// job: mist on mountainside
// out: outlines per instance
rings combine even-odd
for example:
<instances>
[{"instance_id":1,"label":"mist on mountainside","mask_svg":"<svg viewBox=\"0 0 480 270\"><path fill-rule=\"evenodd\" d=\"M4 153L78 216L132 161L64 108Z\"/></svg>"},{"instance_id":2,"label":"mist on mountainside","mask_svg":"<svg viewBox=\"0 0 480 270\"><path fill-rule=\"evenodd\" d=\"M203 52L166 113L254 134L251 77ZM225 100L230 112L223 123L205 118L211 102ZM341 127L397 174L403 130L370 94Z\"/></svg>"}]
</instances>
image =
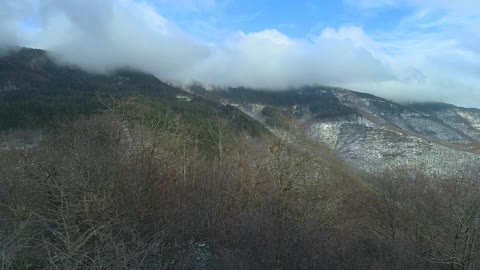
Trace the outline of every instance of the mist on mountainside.
<instances>
[{"instance_id":1,"label":"mist on mountainside","mask_svg":"<svg viewBox=\"0 0 480 270\"><path fill-rule=\"evenodd\" d=\"M211 269L466 270L479 269L480 261L480 68L480 4L473 0L444 1L394 0L329 1L225 0L0 0L0 269Z\"/></svg>"},{"instance_id":2,"label":"mist on mountainside","mask_svg":"<svg viewBox=\"0 0 480 270\"><path fill-rule=\"evenodd\" d=\"M432 103L403 106L372 95L337 88L313 87L284 92L268 92L242 88L228 91L206 91L200 87L187 92L142 72L125 69L109 75L91 74L75 68L56 65L45 51L24 48L0 58L0 186L0 268L15 269L307 269L322 267L329 269L373 269L417 269L462 270L474 268L479 262L479 172L480 110Z\"/></svg>"},{"instance_id":3,"label":"mist on mountainside","mask_svg":"<svg viewBox=\"0 0 480 270\"><path fill-rule=\"evenodd\" d=\"M225 30L212 40L198 36L183 25L162 15L165 11L153 3L132 0L114 1L74 1L52 0L44 1L8 0L0 2L0 46L26 46L47 49L59 63L75 65L92 72L107 73L119 68L128 67L151 73L161 79L182 84L198 81L208 85L223 86L240 86L272 90L280 90L308 85L332 85L371 93L400 102L441 101L466 106L479 106L478 77L472 75L469 70L477 64L478 55L461 43L455 44L446 43L432 35L426 40L413 36L407 41L391 40L385 41L364 31L361 27L347 25L336 28L326 27L307 37L293 37L274 27L253 31ZM445 49L453 52L446 55ZM197 5L190 6L198 9Z\"/></svg>"}]
</instances>

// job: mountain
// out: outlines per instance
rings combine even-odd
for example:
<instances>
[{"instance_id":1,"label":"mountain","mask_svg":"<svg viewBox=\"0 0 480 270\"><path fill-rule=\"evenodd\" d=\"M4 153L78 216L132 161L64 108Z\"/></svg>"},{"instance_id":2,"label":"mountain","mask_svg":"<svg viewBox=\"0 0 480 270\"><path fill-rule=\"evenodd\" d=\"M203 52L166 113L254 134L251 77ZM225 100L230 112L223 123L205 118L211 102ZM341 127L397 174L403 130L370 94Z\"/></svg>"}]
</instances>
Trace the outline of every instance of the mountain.
<instances>
[{"instance_id":1,"label":"mountain","mask_svg":"<svg viewBox=\"0 0 480 270\"><path fill-rule=\"evenodd\" d=\"M415 104L408 104L407 106L411 109L415 110L424 114L430 115L439 119L444 123L449 126L470 138L474 142L479 142L480 132L479 133L480 127L480 109L472 108L467 108L457 107L453 105L449 104L441 103L417 103Z\"/></svg>"},{"instance_id":2,"label":"mountain","mask_svg":"<svg viewBox=\"0 0 480 270\"><path fill-rule=\"evenodd\" d=\"M85 72L73 66L58 65L55 60L46 51L24 48L0 56L0 130L6 131L21 128L50 128L62 121L72 120L109 110L116 110L112 106L128 105L131 117L142 118L154 118L164 114L172 121L180 121L185 125L194 128L200 137L207 137L212 124L221 120L226 123L227 128L235 133L244 132L252 136L258 136L268 132L263 126L234 107L187 93L179 88L163 82L152 75L129 69L124 69L104 75Z\"/></svg>"},{"instance_id":3,"label":"mountain","mask_svg":"<svg viewBox=\"0 0 480 270\"><path fill-rule=\"evenodd\" d=\"M114 127L133 133L120 139L136 146L132 124L154 129L160 126L167 126L161 130L176 134L185 132L198 150L207 152L213 158L246 137L252 140L263 137L274 141L268 128L235 106L223 103L218 99L185 91L178 87L164 82L149 74L129 69L125 69L107 74L93 74L71 66L60 65L46 51L26 48L20 48L0 57L0 150L28 149L40 145L44 133L51 133L71 123L106 113L114 113L127 120L119 125L115 119ZM330 151L324 151L322 157L329 175L342 178L350 173L348 169L338 165L339 159Z\"/></svg>"},{"instance_id":4,"label":"mountain","mask_svg":"<svg viewBox=\"0 0 480 270\"><path fill-rule=\"evenodd\" d=\"M161 81L152 75L129 69L102 75L89 73L72 66L60 65L45 51L24 48L0 56L0 238L0 269L362 269L472 269L480 263L478 222L480 215L478 169L478 110L437 103L398 104L375 96L332 87L309 87L273 92L241 88L205 90L200 84L182 88Z\"/></svg>"},{"instance_id":5,"label":"mountain","mask_svg":"<svg viewBox=\"0 0 480 270\"><path fill-rule=\"evenodd\" d=\"M165 113L173 120L177 118L195 131L200 142L206 144L204 138L210 136L212 126L221 119L233 135L242 132L254 136L286 130L292 121L298 124L303 132L316 141L325 144L342 160L363 172L379 174L400 167L424 171L430 175L441 177L453 176L468 167L472 167L480 161L480 110L464 108L442 103L427 103L399 104L373 95L332 87L306 87L284 91L266 91L244 88L231 88L207 90L201 85L193 85L183 89L163 82L151 75L133 70L125 69L106 75L92 74L71 66L58 65L45 51L23 48L0 57L0 130L49 127L61 120L75 119L110 109L108 104L115 104L134 99L133 106L129 111L138 113L135 117L148 114L152 117L160 112ZM214 145L202 145L207 148L214 148Z\"/></svg>"},{"instance_id":6,"label":"mountain","mask_svg":"<svg viewBox=\"0 0 480 270\"><path fill-rule=\"evenodd\" d=\"M457 107L453 105L433 103L418 103L402 105L373 95L332 87L308 87L281 92L264 91L252 89L237 88L219 89L212 91L207 91L195 85L189 89L193 92L235 106L272 129L282 128L280 123L271 112L273 108L282 115L287 115L299 122L310 137L328 145L343 160L362 171L373 173L380 173L400 167L424 171L430 175L441 177L453 176L469 167L476 166L480 160L478 153L480 140L480 110Z\"/></svg>"}]
</instances>

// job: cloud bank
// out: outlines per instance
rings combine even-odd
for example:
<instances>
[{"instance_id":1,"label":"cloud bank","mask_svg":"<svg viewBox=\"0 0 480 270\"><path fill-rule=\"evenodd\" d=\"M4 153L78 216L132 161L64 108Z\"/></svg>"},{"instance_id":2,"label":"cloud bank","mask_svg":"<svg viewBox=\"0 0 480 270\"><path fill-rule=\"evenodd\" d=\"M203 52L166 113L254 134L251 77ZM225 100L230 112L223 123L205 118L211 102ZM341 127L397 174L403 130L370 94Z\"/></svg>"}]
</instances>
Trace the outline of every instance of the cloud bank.
<instances>
[{"instance_id":1,"label":"cloud bank","mask_svg":"<svg viewBox=\"0 0 480 270\"><path fill-rule=\"evenodd\" d=\"M435 6L437 12L432 11L433 1L407 1L410 6L418 7L418 12L407 18L394 31L387 33L367 33L359 26L327 27L317 35L303 38L293 38L273 28L251 33L239 31L229 33L220 41L214 43L198 41L178 27L174 22L167 19L149 3L135 0L5 0L0 2L0 46L17 45L47 49L62 63L76 65L86 70L96 72L109 72L121 67L131 67L152 73L161 79L181 83L196 81L219 86L242 86L278 90L293 87L318 84L338 86L371 93L399 101L442 101L467 106L480 106L480 36L475 29L480 28L480 21L467 0L463 8L451 8L446 0ZM213 8L216 4L215 0L204 1L182 0L174 3L197 12ZM389 7L398 3L392 0L363 0L355 3L361 9ZM160 0L166 3L172 0Z\"/></svg>"}]
</instances>

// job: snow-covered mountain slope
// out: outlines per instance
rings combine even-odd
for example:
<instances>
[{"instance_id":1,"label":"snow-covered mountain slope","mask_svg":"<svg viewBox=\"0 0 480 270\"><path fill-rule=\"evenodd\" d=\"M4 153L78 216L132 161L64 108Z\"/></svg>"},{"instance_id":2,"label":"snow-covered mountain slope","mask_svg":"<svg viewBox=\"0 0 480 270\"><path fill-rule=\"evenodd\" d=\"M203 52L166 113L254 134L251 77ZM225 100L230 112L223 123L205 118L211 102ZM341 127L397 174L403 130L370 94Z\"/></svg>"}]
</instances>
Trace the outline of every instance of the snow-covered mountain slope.
<instances>
[{"instance_id":1,"label":"snow-covered mountain slope","mask_svg":"<svg viewBox=\"0 0 480 270\"><path fill-rule=\"evenodd\" d=\"M458 119L450 119L448 117L440 117L441 113L437 114L424 110L418 110L422 108L421 104L416 104L409 106L403 106L372 95L358 93L351 91L339 90L334 92L342 104L355 108L363 115L367 114L373 117L374 121L380 124L411 132L415 134L439 141L457 143L463 143L480 142L480 131L479 126L475 127L468 123L465 118L455 113ZM447 110L443 113L453 113L453 110L462 110L452 105L450 111ZM472 121L480 120L480 114L472 117Z\"/></svg>"},{"instance_id":2,"label":"snow-covered mountain slope","mask_svg":"<svg viewBox=\"0 0 480 270\"><path fill-rule=\"evenodd\" d=\"M459 150L426 140L422 138L405 134L387 129L382 128L368 127L357 123L342 125L339 131L334 149L340 157L348 163L364 171L375 173L381 173L387 170L398 168L404 168L421 170L431 175L452 177L458 175L466 169L480 163L480 155Z\"/></svg>"},{"instance_id":3,"label":"snow-covered mountain slope","mask_svg":"<svg viewBox=\"0 0 480 270\"><path fill-rule=\"evenodd\" d=\"M473 150L478 148L480 140L480 110L462 108L449 105L436 110L430 110L431 104L418 104L402 105L371 95L335 88L307 88L285 93L246 91L235 93L236 90L208 92L208 95L220 98L224 102L232 104L259 121L268 125L279 121L269 121L272 117L271 109L266 113L265 108L274 108L283 114L287 114L302 124L306 133L312 138L329 146L341 159L360 170L372 173L380 173L397 168L422 170L427 174L442 177L453 177L480 164L480 155Z\"/></svg>"},{"instance_id":4,"label":"snow-covered mountain slope","mask_svg":"<svg viewBox=\"0 0 480 270\"><path fill-rule=\"evenodd\" d=\"M433 116L440 120L445 124L462 133L466 135L474 141L479 143L480 133L480 109L466 108L457 107L449 104L437 103L419 103L407 105L408 107L417 111Z\"/></svg>"}]
</instances>

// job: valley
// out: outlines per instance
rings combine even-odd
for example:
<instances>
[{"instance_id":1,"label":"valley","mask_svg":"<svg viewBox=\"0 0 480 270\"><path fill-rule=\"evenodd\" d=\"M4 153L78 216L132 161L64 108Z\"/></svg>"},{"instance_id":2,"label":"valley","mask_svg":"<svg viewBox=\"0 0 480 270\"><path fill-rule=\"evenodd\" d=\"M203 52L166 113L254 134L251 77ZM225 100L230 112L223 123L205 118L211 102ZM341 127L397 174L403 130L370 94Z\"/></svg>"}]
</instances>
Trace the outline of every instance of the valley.
<instances>
[{"instance_id":1,"label":"valley","mask_svg":"<svg viewBox=\"0 0 480 270\"><path fill-rule=\"evenodd\" d=\"M238 87L206 89L202 84L178 85L162 81L150 74L126 68L108 74L90 73L73 66L60 65L47 51L19 48L0 58L0 236L0 269L379 269L418 269L461 270L476 269L480 262L479 198L480 110L439 103L399 104L376 96L333 87L313 86L281 91L268 91Z\"/></svg>"}]
</instances>

